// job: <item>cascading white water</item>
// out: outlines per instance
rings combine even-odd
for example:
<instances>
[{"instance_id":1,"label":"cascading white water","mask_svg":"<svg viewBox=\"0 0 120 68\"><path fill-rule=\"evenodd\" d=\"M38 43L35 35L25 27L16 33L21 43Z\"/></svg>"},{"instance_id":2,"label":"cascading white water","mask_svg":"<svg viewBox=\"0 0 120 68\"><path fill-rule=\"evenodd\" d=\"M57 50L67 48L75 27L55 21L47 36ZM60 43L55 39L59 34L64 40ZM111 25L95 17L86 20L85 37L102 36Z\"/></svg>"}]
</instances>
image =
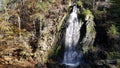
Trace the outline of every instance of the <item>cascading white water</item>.
<instances>
[{"instance_id":1,"label":"cascading white water","mask_svg":"<svg viewBox=\"0 0 120 68\"><path fill-rule=\"evenodd\" d=\"M77 50L77 47L80 36L80 29L82 25L78 20L78 16L77 11L78 9L76 5L73 6L73 11L71 12L69 17L67 21L68 25L68 27L66 28L65 43L65 47L64 58L62 64L64 64L70 66L77 66L81 63L80 60L82 56L82 52L81 54L79 50Z\"/></svg>"}]
</instances>

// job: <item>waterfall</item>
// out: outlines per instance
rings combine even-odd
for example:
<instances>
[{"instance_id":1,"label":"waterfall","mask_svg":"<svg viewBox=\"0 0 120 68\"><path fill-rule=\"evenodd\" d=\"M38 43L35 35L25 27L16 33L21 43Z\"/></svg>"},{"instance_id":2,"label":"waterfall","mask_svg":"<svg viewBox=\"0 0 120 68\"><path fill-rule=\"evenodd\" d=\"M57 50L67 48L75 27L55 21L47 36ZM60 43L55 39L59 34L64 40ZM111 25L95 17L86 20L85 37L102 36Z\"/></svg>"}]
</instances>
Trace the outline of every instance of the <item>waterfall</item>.
<instances>
[{"instance_id":1,"label":"waterfall","mask_svg":"<svg viewBox=\"0 0 120 68\"><path fill-rule=\"evenodd\" d=\"M80 5L78 8L78 3L77 5L76 0L73 0L73 3L71 7L72 7L72 11L70 12L68 17L66 19L65 23L69 24L68 25L66 28L65 39L64 43L65 47L64 52L62 63L63 64L67 66L76 67L80 65L81 64L85 63L83 58L83 54L89 53L87 52L91 50L95 40L96 34L96 32L94 26L95 26L94 17L91 11L87 9L86 9L83 7L81 7L83 10L79 11L82 12L79 14L78 13L79 9L80 10ZM80 16L78 17L81 13L81 18ZM84 18L82 16L83 14Z\"/></svg>"},{"instance_id":2,"label":"waterfall","mask_svg":"<svg viewBox=\"0 0 120 68\"><path fill-rule=\"evenodd\" d=\"M64 64L70 66L77 66L81 63L80 60L82 56L82 52L81 54L80 50L77 49L78 44L80 37L80 29L82 25L83 24L79 22L78 17L78 13L77 15L78 11L77 13L78 9L76 5L74 5L73 8L72 12L71 12L67 21L68 27L66 28L65 41L65 49L64 56L62 64Z\"/></svg>"}]
</instances>

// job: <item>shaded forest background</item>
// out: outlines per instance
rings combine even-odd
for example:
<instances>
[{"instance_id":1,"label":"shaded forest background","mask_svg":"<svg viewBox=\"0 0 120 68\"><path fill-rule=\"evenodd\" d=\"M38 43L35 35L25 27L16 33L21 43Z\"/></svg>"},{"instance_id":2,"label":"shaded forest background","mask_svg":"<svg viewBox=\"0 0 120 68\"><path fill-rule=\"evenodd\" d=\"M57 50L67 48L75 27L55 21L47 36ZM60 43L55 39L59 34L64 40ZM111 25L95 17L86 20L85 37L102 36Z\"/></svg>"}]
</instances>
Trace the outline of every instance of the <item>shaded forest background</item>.
<instances>
[{"instance_id":1,"label":"shaded forest background","mask_svg":"<svg viewBox=\"0 0 120 68\"><path fill-rule=\"evenodd\" d=\"M28 67L32 68L36 67L41 68L49 68L55 66L58 68L56 62L55 62L50 58L58 52L60 48L58 44L57 46L58 41L61 36L60 35L61 26L63 22L63 20L66 15L68 11L69 6L71 2L71 0L0 0L0 67L5 68L5 67L18 68L24 68ZM96 33L96 37L94 45L92 45L92 51L88 57L95 65L94 65L89 68L94 68L96 64L97 65L101 65L106 68L111 68L115 67L116 68L120 68L120 17L120 1L118 0L78 0L80 5L82 4L84 7L89 9L93 13L96 26L95 25ZM57 59L59 57L53 56Z\"/></svg>"}]
</instances>

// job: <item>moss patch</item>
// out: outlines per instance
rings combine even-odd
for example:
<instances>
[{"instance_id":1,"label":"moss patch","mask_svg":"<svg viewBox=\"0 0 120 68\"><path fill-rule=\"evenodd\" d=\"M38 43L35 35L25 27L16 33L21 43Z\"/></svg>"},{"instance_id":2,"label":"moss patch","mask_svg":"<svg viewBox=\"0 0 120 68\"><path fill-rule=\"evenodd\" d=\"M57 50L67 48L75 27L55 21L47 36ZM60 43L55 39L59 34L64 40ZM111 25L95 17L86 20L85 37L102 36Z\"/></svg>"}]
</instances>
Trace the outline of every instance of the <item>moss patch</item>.
<instances>
[{"instance_id":1,"label":"moss patch","mask_svg":"<svg viewBox=\"0 0 120 68\"><path fill-rule=\"evenodd\" d=\"M49 5L51 4L47 1L43 2L38 2L36 6L38 6L36 7L43 11L47 11L51 5Z\"/></svg>"}]
</instances>

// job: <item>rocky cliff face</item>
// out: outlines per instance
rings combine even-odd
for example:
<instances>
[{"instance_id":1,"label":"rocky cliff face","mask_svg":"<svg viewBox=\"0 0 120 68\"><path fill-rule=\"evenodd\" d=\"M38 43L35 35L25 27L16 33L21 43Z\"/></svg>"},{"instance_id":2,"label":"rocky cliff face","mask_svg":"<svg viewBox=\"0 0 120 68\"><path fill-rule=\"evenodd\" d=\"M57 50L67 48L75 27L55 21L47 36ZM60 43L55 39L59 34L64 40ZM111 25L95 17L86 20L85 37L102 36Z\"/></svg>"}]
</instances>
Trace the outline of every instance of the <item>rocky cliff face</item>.
<instances>
[{"instance_id":1,"label":"rocky cliff face","mask_svg":"<svg viewBox=\"0 0 120 68\"><path fill-rule=\"evenodd\" d=\"M61 61L60 57L62 57L64 45L63 40L64 42L65 27L66 29L67 24L65 23L68 15L70 13L71 7L70 9L71 1L71 0L20 0L3 0L2 5L3 3L3 7L0 8L0 67L3 68L9 67L14 68L30 67L31 68L37 67L50 68L60 67L64 68L64 66L59 66L55 61L59 59ZM85 0L87 1L81 0L77 0L77 5L82 7L82 9L80 9L79 13L81 13L83 22L84 21L86 21L90 24L86 24L85 30L83 27L83 31L84 29L86 33L84 36L85 37L82 43L91 42L90 48L87 46L82 46L81 48L84 53L84 57L85 61L92 64L85 66L83 64L83 67L98 67L102 68L113 67L119 62L120 55L119 46L119 33L114 25L111 20L114 19L110 10L110 6L106 8L106 6L104 9L104 5L103 5L101 10L101 7L97 7L97 10L92 8L96 7L91 0ZM93 43L94 39L95 39L95 44ZM94 21L95 21L96 25L95 27ZM92 41L88 39L92 39L93 41ZM95 33L96 35L96 39L95 37ZM117 67L119 68L119 64ZM91 23L88 22L93 22Z\"/></svg>"},{"instance_id":2,"label":"rocky cliff face","mask_svg":"<svg viewBox=\"0 0 120 68\"><path fill-rule=\"evenodd\" d=\"M49 57L53 54L54 50L57 40L61 26L61 21L64 16L66 13L66 9L68 8L68 4L70 4L66 1L58 0L44 0L46 1L38 0L32 1L28 0L24 1L15 0L11 0L9 1L5 1L1 2L4 3L2 12L1 11L0 24L0 40L0 45L1 53L0 51L1 57L1 64L12 64L19 65L25 67L27 66L34 67L34 64L37 64L39 61L44 67L44 65L48 60ZM21 65L22 62L25 65ZM31 63L32 65L32 66L30 65ZM14 59L16 60L11 60Z\"/></svg>"},{"instance_id":3,"label":"rocky cliff face","mask_svg":"<svg viewBox=\"0 0 120 68\"><path fill-rule=\"evenodd\" d=\"M41 25L40 38L38 40L38 48L35 54L36 54L36 57L38 61L43 62L47 62L47 60L53 52L57 41L58 39L57 40L58 36L57 36L59 32L58 30L61 29L57 27L60 27L60 23L62 18L64 17L65 13L65 4L62 4L62 1L57 1L52 4L49 4L52 6L48 8L50 9L47 9L47 10L44 15L45 16L40 23Z\"/></svg>"}]
</instances>

